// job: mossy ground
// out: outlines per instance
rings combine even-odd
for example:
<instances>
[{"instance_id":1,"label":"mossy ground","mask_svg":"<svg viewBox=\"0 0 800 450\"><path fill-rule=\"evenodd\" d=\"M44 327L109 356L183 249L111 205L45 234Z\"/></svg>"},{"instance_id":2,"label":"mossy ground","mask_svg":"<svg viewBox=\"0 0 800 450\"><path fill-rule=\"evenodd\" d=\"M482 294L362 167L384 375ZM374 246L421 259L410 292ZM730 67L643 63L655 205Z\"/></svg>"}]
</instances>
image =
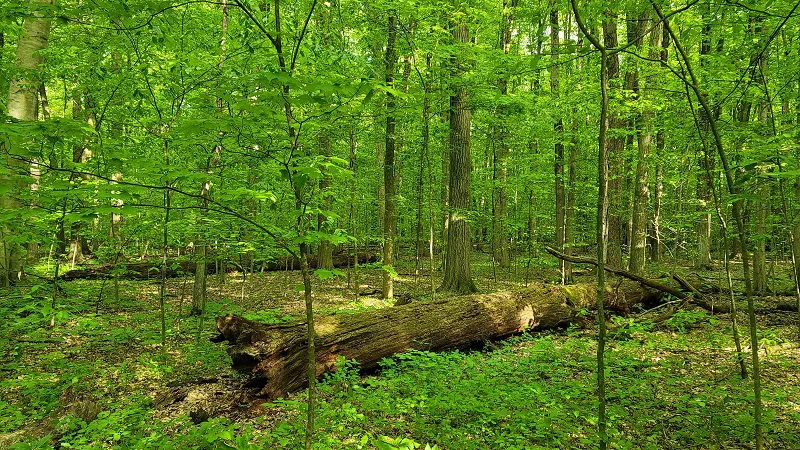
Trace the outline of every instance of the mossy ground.
<instances>
[{"instance_id":1,"label":"mossy ground","mask_svg":"<svg viewBox=\"0 0 800 450\"><path fill-rule=\"evenodd\" d=\"M223 345L210 343L214 315L232 312L263 320L289 320L302 312L298 272L248 275L243 289L241 277L232 273L222 285L216 276L209 279L208 315L203 319L180 317L187 312L192 280L169 280L166 346L161 346L157 282L121 282L119 302L113 299L110 283L97 310L101 282L65 282L54 311L51 307L51 289L45 286L6 293L0 301L0 315L7 328L0 338L2 380L0 384L0 447L19 441L18 448L52 448L54 435L65 448L298 448L303 443L304 393L268 405L236 394L237 379ZM493 448L595 448L595 329L570 329L521 336L483 351L434 353L414 352L385 361L379 373L360 377L349 364L322 384L318 421L318 448L403 448L402 438L444 449ZM609 341L607 377L612 448L675 449L748 448L752 443L751 382L738 377L728 316L687 309L658 327L647 321L647 316L617 320ZM800 448L800 353L797 346L797 313L773 311L776 298L762 297L758 303L763 372L763 391L768 449ZM557 281L555 266L517 264L511 271L493 270L487 257L478 254L474 262L476 283L483 292L523 286L526 276L531 281ZM375 296L353 296L345 278L315 282L317 312L332 313L389 306ZM401 268L396 292L423 301L430 296L431 280L427 275L414 279L412 262ZM361 286L380 287L379 268L364 268L357 273ZM76 417L75 405L95 404L100 413L89 424ZM196 426L187 416L198 408L205 408L213 418ZM164 405L163 397L183 388L181 400ZM775 281L782 290L789 282L785 276ZM441 274L434 271L434 288Z\"/></svg>"}]
</instances>

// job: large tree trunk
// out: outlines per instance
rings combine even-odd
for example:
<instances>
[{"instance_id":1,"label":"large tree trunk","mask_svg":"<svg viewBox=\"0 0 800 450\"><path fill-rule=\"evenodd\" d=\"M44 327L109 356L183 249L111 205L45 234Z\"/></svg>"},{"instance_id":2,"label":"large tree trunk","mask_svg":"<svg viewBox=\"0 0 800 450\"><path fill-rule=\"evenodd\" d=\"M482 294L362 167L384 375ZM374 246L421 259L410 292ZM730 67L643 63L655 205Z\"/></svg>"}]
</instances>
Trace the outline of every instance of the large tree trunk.
<instances>
[{"instance_id":1,"label":"large tree trunk","mask_svg":"<svg viewBox=\"0 0 800 450\"><path fill-rule=\"evenodd\" d=\"M357 361L362 369L375 368L381 359L412 349L436 351L468 346L473 343L502 338L527 330L550 329L572 323L580 310L594 307L597 287L593 282L570 286L534 285L522 291L463 296L429 302L421 302L352 314L320 316L315 321L318 336L315 340L317 376L335 370L336 361L340 356ZM276 398L305 387L307 382L305 368L307 363L305 323L264 324L233 315L216 318L221 340L227 340L231 345L228 350L235 368L249 375L248 385L262 387L259 395L269 398ZM638 283L625 281L618 286L609 286L606 290L606 308L626 313L633 305L657 301L662 293L641 287Z\"/></svg>"},{"instance_id":2,"label":"large tree trunk","mask_svg":"<svg viewBox=\"0 0 800 450\"><path fill-rule=\"evenodd\" d=\"M474 292L477 290L471 276L470 257L472 251L469 220L470 200L471 155L470 150L471 116L467 99L468 93L460 80L451 87L453 92L450 98L450 134L449 177L449 213L444 276L442 290L466 293ZM458 46L469 43L468 28L464 20L454 25L452 31L453 39ZM453 78L457 79L465 72L464 63L454 54L450 59L453 66Z\"/></svg>"},{"instance_id":3,"label":"large tree trunk","mask_svg":"<svg viewBox=\"0 0 800 450\"><path fill-rule=\"evenodd\" d=\"M42 18L43 14L36 12L25 20L18 43L15 66L19 74L10 81L7 100L7 112L10 117L25 122L37 120L38 103L37 92L41 81L36 77L32 77L40 68L43 62L43 55L39 52L47 47L50 28L50 20ZM22 265L24 261L24 250L22 245L12 237L17 231L7 224L2 224L2 232L0 236L0 286L9 286L22 272ZM0 169L0 185L13 186L16 190L0 197L0 209L7 211L19 210L23 205L18 196L29 186L25 178L15 176L28 173L28 166L25 162L7 158L4 162L5 168ZM31 0L30 4L51 4L52 0Z\"/></svg>"},{"instance_id":4,"label":"large tree trunk","mask_svg":"<svg viewBox=\"0 0 800 450\"><path fill-rule=\"evenodd\" d=\"M636 172L636 180L633 217L632 236L630 252L629 268L631 272L638 273L644 272L647 251L647 234L649 211L650 192L649 181L649 163L651 146L654 138L653 125L653 109L646 105L641 116L641 124L638 136L638 156ZM656 25L650 33L649 46L649 57L656 60L660 57L662 30L660 25ZM650 23L648 7L648 14L640 17L640 24L639 29L642 33ZM646 88L653 88L657 82L656 74L645 77Z\"/></svg>"},{"instance_id":5,"label":"large tree trunk","mask_svg":"<svg viewBox=\"0 0 800 450\"><path fill-rule=\"evenodd\" d=\"M624 163L623 158L625 139L619 131L624 125L623 121L614 110L621 100L620 71L619 57L617 53L610 53L607 58L607 74L610 96L615 107L609 107L608 120L609 133L606 146L608 153L610 167L623 167ZM608 219L607 232L608 236L607 251L607 263L615 267L623 267L622 258L622 207L623 203L622 192L622 171L612 171L608 181ZM616 14L612 11L608 11L602 25L604 44L605 48L616 48L618 44Z\"/></svg>"}]
</instances>

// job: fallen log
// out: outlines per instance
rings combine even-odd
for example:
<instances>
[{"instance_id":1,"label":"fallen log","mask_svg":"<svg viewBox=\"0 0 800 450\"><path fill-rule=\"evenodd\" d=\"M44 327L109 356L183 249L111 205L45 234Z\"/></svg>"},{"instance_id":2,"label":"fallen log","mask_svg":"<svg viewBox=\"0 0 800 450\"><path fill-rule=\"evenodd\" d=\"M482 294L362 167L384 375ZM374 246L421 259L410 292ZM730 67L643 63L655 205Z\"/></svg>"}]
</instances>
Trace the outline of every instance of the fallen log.
<instances>
[{"instance_id":1,"label":"fallen log","mask_svg":"<svg viewBox=\"0 0 800 450\"><path fill-rule=\"evenodd\" d=\"M71 281L80 279L91 280L103 279L116 277L121 280L136 280L159 279L161 272L161 261L155 261L153 262L146 262L128 263L115 265L111 264L105 264L89 267L71 270L63 273L59 278L64 281ZM187 274L194 273L196 266L195 262L182 261L168 263L166 274L167 278L173 278ZM213 262L207 265L207 273L212 274L216 272L216 266Z\"/></svg>"},{"instance_id":2,"label":"fallen log","mask_svg":"<svg viewBox=\"0 0 800 450\"><path fill-rule=\"evenodd\" d=\"M552 329L575 322L580 311L595 307L596 283L566 286L535 284L521 291L463 296L428 302L414 302L404 305L349 314L326 315L316 318L316 376L335 370L335 363L340 356L357 361L362 369L375 368L381 359L412 349L435 351L465 347L473 343L503 338L529 329L534 330ZM306 323L265 324L232 314L215 319L220 335L214 341L230 343L228 350L234 368L249 375L246 386L260 388L260 396L275 398L306 387ZM606 306L610 311L627 312L635 304L652 304L660 299L661 292L627 281L606 287Z\"/></svg>"},{"instance_id":3,"label":"fallen log","mask_svg":"<svg viewBox=\"0 0 800 450\"><path fill-rule=\"evenodd\" d=\"M264 270L269 271L292 270L300 270L300 262L299 258L288 256L284 256L264 263ZM354 259L354 255L343 253L332 255L333 268L346 268L352 266ZM377 261L377 254L373 252L358 252L358 264L367 264ZM308 255L309 268L316 269L318 266L318 259L316 255Z\"/></svg>"},{"instance_id":4,"label":"fallen log","mask_svg":"<svg viewBox=\"0 0 800 450\"><path fill-rule=\"evenodd\" d=\"M106 264L66 271L58 279L65 281L69 281L81 279L90 280L96 280L116 277L121 280L136 280L159 279L161 275L161 261L129 263L116 265ZM289 270L299 270L300 266L299 259L287 256L277 258L272 261L264 263L264 270L268 271ZM172 278L194 273L196 268L196 263L188 261L174 261L168 263L166 274L167 278ZM334 268L342 268L349 267L354 259L352 255L340 254L332 256ZM359 252L359 265L377 261L376 253ZM206 274L215 274L218 266L212 262L207 264ZM317 257L309 257L309 267L317 269ZM232 265L225 270L233 269ZM115 276L115 267L118 272Z\"/></svg>"}]
</instances>

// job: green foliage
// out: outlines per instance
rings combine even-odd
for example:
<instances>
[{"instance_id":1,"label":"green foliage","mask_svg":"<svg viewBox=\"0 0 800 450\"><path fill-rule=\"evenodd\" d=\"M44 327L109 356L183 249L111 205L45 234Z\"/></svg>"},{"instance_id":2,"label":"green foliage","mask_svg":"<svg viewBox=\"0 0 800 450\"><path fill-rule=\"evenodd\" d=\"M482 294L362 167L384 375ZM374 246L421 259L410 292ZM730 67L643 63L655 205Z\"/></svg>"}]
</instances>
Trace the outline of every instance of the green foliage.
<instances>
[{"instance_id":1,"label":"green foliage","mask_svg":"<svg viewBox=\"0 0 800 450\"><path fill-rule=\"evenodd\" d=\"M664 322L667 327L673 330L681 333L685 333L687 329L694 326L715 325L719 323L718 319L709 315L704 311L700 310L695 311L689 310L679 310L671 317Z\"/></svg>"}]
</instances>

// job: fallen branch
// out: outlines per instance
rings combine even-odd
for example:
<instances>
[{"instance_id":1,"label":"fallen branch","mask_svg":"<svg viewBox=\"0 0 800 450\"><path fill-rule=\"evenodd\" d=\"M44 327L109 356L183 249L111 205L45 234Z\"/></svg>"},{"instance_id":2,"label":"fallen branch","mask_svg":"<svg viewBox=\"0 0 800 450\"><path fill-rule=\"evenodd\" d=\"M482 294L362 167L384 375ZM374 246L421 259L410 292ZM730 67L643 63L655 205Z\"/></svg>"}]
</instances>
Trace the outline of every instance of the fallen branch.
<instances>
[{"instance_id":1,"label":"fallen branch","mask_svg":"<svg viewBox=\"0 0 800 450\"><path fill-rule=\"evenodd\" d=\"M688 295L682 291L666 284L653 280L645 278L627 271L613 267L609 265L604 265L604 269L608 272L624 277L637 282L643 285L672 295L680 299L685 299ZM567 255L556 250L550 247L545 247L546 251L557 258L574 263L585 264L589 264L594 266L598 266L597 260L590 258Z\"/></svg>"},{"instance_id":2,"label":"fallen branch","mask_svg":"<svg viewBox=\"0 0 800 450\"><path fill-rule=\"evenodd\" d=\"M726 313L730 312L730 307L724 304L716 304L708 299L690 283L676 274L671 275L684 289L691 292L688 293L667 284L640 276L624 270L605 265L605 270L609 272L640 283L645 286L667 293L681 300L686 300L692 304L712 312L713 313ZM576 263L598 266L597 260L589 258L567 255L549 247L545 247L546 251L557 258Z\"/></svg>"}]
</instances>

